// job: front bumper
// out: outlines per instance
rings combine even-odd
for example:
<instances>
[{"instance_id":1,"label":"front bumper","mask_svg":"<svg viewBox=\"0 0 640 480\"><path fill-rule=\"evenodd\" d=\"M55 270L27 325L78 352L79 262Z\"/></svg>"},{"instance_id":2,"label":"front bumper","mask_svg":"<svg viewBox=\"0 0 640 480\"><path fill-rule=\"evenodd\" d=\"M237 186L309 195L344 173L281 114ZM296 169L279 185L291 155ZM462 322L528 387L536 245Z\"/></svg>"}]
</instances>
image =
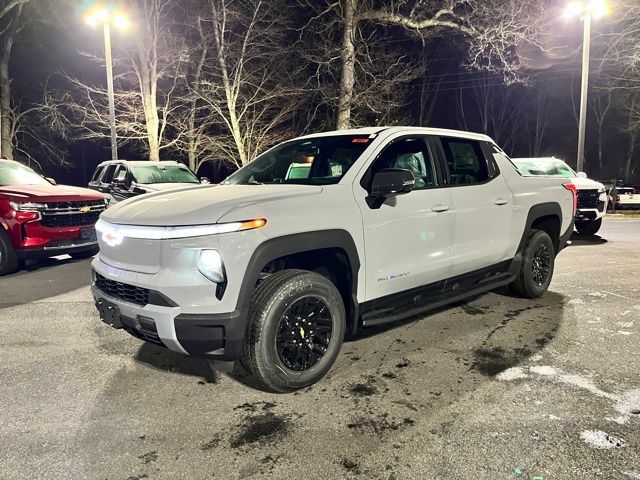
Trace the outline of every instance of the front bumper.
<instances>
[{"instance_id":1,"label":"front bumper","mask_svg":"<svg viewBox=\"0 0 640 480\"><path fill-rule=\"evenodd\" d=\"M78 253L91 250L97 250L98 245L96 241L84 241L79 239L75 241L52 242L48 245L41 248L21 249L15 251L20 260L46 258L61 255Z\"/></svg>"},{"instance_id":2,"label":"front bumper","mask_svg":"<svg viewBox=\"0 0 640 480\"><path fill-rule=\"evenodd\" d=\"M164 306L149 304L141 306L111 296L102 291L93 281L92 292L96 306L100 312L105 308L117 308L118 318L115 323L103 316L102 320L115 328L121 328L137 338L169 349L179 353L225 361L234 360L240 357L246 326L246 312L235 312L214 314L183 314L179 306Z\"/></svg>"}]
</instances>

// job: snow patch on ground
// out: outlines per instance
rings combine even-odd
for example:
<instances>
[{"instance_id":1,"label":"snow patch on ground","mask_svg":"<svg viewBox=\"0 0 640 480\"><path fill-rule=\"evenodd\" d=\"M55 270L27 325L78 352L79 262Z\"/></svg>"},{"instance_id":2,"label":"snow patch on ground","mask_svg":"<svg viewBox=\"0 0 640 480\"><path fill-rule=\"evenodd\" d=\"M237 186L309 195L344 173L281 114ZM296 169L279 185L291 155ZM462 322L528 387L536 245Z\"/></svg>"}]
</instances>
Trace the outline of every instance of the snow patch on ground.
<instances>
[{"instance_id":1,"label":"snow patch on ground","mask_svg":"<svg viewBox=\"0 0 640 480\"><path fill-rule=\"evenodd\" d=\"M496 375L496 379L500 381L511 381L524 378L527 378L527 374L524 371L522 367L513 367L503 371Z\"/></svg>"},{"instance_id":2,"label":"snow patch on ground","mask_svg":"<svg viewBox=\"0 0 640 480\"><path fill-rule=\"evenodd\" d=\"M587 430L580 433L581 439L590 446L597 449L604 449L621 448L625 446L624 440L620 438L612 436L603 431L595 430Z\"/></svg>"},{"instance_id":3,"label":"snow patch on ground","mask_svg":"<svg viewBox=\"0 0 640 480\"><path fill-rule=\"evenodd\" d=\"M539 375L546 376L556 376L560 374L561 372L557 369L553 367L549 366L545 366L543 365L541 366L536 366L530 367L530 371Z\"/></svg>"},{"instance_id":4,"label":"snow patch on ground","mask_svg":"<svg viewBox=\"0 0 640 480\"><path fill-rule=\"evenodd\" d=\"M634 321L630 321L632 322L616 322L617 325L622 328L632 328L634 325Z\"/></svg>"},{"instance_id":5,"label":"snow patch on ground","mask_svg":"<svg viewBox=\"0 0 640 480\"><path fill-rule=\"evenodd\" d=\"M633 333L628 331L624 331L618 330L617 333L619 335L628 336L633 334Z\"/></svg>"},{"instance_id":6,"label":"snow patch on ground","mask_svg":"<svg viewBox=\"0 0 640 480\"><path fill-rule=\"evenodd\" d=\"M631 390L624 393L618 397L614 409L620 413L625 422L632 416L636 416L640 419L640 389L634 389L636 390Z\"/></svg>"},{"instance_id":7,"label":"snow patch on ground","mask_svg":"<svg viewBox=\"0 0 640 480\"><path fill-rule=\"evenodd\" d=\"M542 354L538 353L537 353L529 358L529 360L532 362L538 362L542 360L543 358Z\"/></svg>"}]
</instances>

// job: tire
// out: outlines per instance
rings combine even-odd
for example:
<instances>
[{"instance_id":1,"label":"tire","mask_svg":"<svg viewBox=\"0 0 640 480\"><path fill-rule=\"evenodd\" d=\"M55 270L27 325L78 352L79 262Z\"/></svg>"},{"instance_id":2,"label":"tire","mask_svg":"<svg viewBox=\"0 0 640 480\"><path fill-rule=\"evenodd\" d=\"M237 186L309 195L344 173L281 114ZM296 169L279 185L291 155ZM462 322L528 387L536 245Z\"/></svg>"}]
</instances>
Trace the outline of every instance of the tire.
<instances>
[{"instance_id":1,"label":"tire","mask_svg":"<svg viewBox=\"0 0 640 480\"><path fill-rule=\"evenodd\" d=\"M317 273L292 269L275 273L260 283L253 295L249 311L249 321L243 347L241 362L251 373L257 386L265 390L276 392L291 392L316 383L327 373L337 358L344 338L346 321L345 309L341 295L333 283L325 277ZM311 316L318 320L311 324L305 323ZM312 335L312 331L322 331L321 335Z\"/></svg>"},{"instance_id":2,"label":"tire","mask_svg":"<svg viewBox=\"0 0 640 480\"><path fill-rule=\"evenodd\" d=\"M511 292L518 296L531 299L540 297L547 291L553 275L556 252L552 241L550 237L546 232L539 230L533 230L528 239L522 255L523 259L521 267L516 279L509 285Z\"/></svg>"},{"instance_id":3,"label":"tire","mask_svg":"<svg viewBox=\"0 0 640 480\"><path fill-rule=\"evenodd\" d=\"M0 276L6 275L15 272L18 268L19 264L16 253L9 239L5 233L0 230Z\"/></svg>"},{"instance_id":4,"label":"tire","mask_svg":"<svg viewBox=\"0 0 640 480\"><path fill-rule=\"evenodd\" d=\"M588 222L580 222L576 223L575 227L578 233L588 235L594 235L598 232L601 227L602 223L602 218L596 220Z\"/></svg>"},{"instance_id":5,"label":"tire","mask_svg":"<svg viewBox=\"0 0 640 480\"><path fill-rule=\"evenodd\" d=\"M75 259L83 259L90 258L97 254L99 252L99 248L100 247L96 246L92 248L87 250L83 250L78 252L71 253L70 256Z\"/></svg>"}]
</instances>

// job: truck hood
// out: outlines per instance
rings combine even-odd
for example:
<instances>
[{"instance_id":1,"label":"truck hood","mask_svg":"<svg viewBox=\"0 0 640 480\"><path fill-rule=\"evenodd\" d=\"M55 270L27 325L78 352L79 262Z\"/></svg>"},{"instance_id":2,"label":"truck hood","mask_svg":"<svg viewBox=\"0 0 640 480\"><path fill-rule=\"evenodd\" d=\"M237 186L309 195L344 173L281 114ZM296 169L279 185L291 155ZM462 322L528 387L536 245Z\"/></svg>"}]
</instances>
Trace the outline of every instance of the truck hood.
<instances>
[{"instance_id":1,"label":"truck hood","mask_svg":"<svg viewBox=\"0 0 640 480\"><path fill-rule=\"evenodd\" d=\"M322 191L322 187L299 185L218 185L204 186L198 185L190 188L147 194L143 196L131 198L108 209L101 215L102 219L110 223L149 226L177 226L210 224L217 223L221 217L234 210L252 204L261 203L288 198L292 200L299 197L318 194Z\"/></svg>"},{"instance_id":2,"label":"truck hood","mask_svg":"<svg viewBox=\"0 0 640 480\"><path fill-rule=\"evenodd\" d=\"M12 201L52 202L60 202L90 200L101 200L105 198L103 194L89 189L79 187L60 185L14 185L8 186L0 187L0 196Z\"/></svg>"},{"instance_id":3,"label":"truck hood","mask_svg":"<svg viewBox=\"0 0 640 480\"><path fill-rule=\"evenodd\" d=\"M594 180L589 179L587 178L575 177L571 178L571 182L575 185L578 190L585 189L593 189L604 190L605 188L603 184Z\"/></svg>"}]
</instances>

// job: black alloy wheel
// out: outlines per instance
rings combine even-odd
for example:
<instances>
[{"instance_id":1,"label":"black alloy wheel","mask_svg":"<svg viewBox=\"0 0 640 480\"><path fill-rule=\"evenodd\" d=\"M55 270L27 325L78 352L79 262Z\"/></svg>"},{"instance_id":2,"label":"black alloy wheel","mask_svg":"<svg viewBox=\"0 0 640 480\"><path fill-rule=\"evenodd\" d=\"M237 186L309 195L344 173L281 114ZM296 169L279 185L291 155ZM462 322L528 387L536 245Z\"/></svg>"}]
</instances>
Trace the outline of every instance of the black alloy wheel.
<instances>
[{"instance_id":1,"label":"black alloy wheel","mask_svg":"<svg viewBox=\"0 0 640 480\"><path fill-rule=\"evenodd\" d=\"M279 358L286 367L297 372L307 370L317 364L326 352L330 342L332 333L332 317L327 305L318 297L308 296L298 300L290 306L281 318L276 339L276 345Z\"/></svg>"},{"instance_id":2,"label":"black alloy wheel","mask_svg":"<svg viewBox=\"0 0 640 480\"><path fill-rule=\"evenodd\" d=\"M551 254L548 245L545 243L539 243L533 255L531 264L532 274L532 278L536 285L541 286L545 284L550 273L551 259Z\"/></svg>"}]
</instances>

